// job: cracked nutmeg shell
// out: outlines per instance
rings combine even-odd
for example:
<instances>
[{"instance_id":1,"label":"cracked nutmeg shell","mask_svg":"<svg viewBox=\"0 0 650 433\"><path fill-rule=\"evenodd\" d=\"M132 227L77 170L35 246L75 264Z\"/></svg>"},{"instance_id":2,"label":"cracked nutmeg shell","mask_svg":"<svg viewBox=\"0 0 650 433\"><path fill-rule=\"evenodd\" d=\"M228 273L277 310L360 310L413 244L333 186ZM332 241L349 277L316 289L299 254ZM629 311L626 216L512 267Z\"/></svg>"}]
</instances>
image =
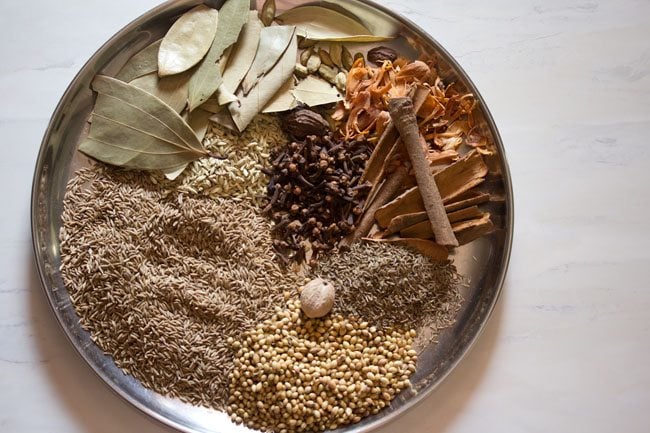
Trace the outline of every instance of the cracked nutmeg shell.
<instances>
[{"instance_id":1,"label":"cracked nutmeg shell","mask_svg":"<svg viewBox=\"0 0 650 433\"><path fill-rule=\"evenodd\" d=\"M393 62L397 57L396 51L388 47L383 46L379 46L368 51L367 56L368 61L380 65L385 61L389 61Z\"/></svg>"},{"instance_id":2,"label":"cracked nutmeg shell","mask_svg":"<svg viewBox=\"0 0 650 433\"><path fill-rule=\"evenodd\" d=\"M298 139L303 139L309 135L324 136L329 130L329 125L325 119L319 114L306 108L297 108L283 118L282 124L284 131Z\"/></svg>"}]
</instances>

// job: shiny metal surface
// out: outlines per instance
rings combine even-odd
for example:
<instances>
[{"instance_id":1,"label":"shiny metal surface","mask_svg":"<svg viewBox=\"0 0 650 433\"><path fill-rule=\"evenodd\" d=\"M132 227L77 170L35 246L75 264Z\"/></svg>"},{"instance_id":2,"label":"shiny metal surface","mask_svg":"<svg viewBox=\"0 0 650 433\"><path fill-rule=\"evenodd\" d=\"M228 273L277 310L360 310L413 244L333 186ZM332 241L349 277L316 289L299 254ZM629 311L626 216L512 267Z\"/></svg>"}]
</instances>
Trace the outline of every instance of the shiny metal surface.
<instances>
[{"instance_id":1,"label":"shiny metal surface","mask_svg":"<svg viewBox=\"0 0 650 433\"><path fill-rule=\"evenodd\" d=\"M60 260L58 235L63 196L67 180L83 162L74 151L94 102L89 84L96 73L115 74L131 55L162 36L180 13L201 2L197 0L169 1L139 17L104 44L76 76L63 96L52 117L42 143L35 170L32 193L32 227L34 251L43 287L55 314L68 337L83 358L114 391L148 415L183 432L231 432L248 430L231 423L224 413L196 407L151 392L130 376L125 375L91 340L89 335L80 325L59 272ZM471 280L464 292L465 300L455 325L441 334L438 343L423 348L418 361L418 369L412 379L418 392L414 395L403 393L385 410L356 424L337 430L343 432L367 432L392 419L427 397L465 355L486 324L501 291L509 259L513 228L513 210L511 182L503 146L494 122L477 90L464 72L443 48L414 24L377 4L364 0L343 0L332 2L361 18L374 32L394 30L413 46L439 57L443 76L464 84L479 100L484 122L483 126L499 149L499 157L494 166L501 174L488 180L488 188L505 199L492 207L498 231L458 250L454 260L460 272ZM299 0L278 0L279 10L308 2ZM208 3L220 7L221 1Z\"/></svg>"}]
</instances>

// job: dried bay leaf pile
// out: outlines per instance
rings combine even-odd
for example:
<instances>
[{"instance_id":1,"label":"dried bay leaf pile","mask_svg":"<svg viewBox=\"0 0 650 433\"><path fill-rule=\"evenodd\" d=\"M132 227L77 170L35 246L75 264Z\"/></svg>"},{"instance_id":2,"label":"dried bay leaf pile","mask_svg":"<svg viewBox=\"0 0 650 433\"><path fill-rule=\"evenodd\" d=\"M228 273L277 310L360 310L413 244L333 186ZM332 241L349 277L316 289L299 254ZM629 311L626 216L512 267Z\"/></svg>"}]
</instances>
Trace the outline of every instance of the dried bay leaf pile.
<instances>
[{"instance_id":1,"label":"dried bay leaf pile","mask_svg":"<svg viewBox=\"0 0 650 433\"><path fill-rule=\"evenodd\" d=\"M91 86L99 94L92 115L89 136L79 145L79 150L91 157L109 164L133 169L162 170L170 178L177 177L190 162L209 154L201 145L210 120L241 132L259 112L277 112L292 109L300 102L312 106L333 103L343 99L340 89L345 89L345 76L338 76L338 90L334 81L312 76L300 80L295 72L298 55L298 35L318 41L373 41L387 38L372 35L362 24L333 10L317 6L293 8L276 18L274 0L267 1L260 12L249 10L250 2L246 0L227 0L219 10L203 5L196 6L179 17L161 40L156 41L133 56L114 78L98 75Z\"/></svg>"}]
</instances>

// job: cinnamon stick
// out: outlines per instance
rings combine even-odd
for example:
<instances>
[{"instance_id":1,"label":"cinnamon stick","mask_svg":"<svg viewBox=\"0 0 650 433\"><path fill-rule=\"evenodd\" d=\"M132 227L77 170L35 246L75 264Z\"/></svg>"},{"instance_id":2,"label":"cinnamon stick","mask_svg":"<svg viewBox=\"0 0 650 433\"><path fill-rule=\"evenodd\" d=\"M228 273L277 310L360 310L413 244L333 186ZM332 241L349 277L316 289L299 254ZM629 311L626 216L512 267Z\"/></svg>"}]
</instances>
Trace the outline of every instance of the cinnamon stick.
<instances>
[{"instance_id":1,"label":"cinnamon stick","mask_svg":"<svg viewBox=\"0 0 650 433\"><path fill-rule=\"evenodd\" d=\"M481 204L490 201L490 194L473 190L471 190L466 192L461 195L456 197L455 201L449 203L445 205L445 210L449 213L474 205Z\"/></svg>"},{"instance_id":2,"label":"cinnamon stick","mask_svg":"<svg viewBox=\"0 0 650 433\"><path fill-rule=\"evenodd\" d=\"M463 156L457 161L434 175L441 195L445 204L450 202L463 193L484 182L485 177L488 173L488 168L479 152L472 150Z\"/></svg>"},{"instance_id":3,"label":"cinnamon stick","mask_svg":"<svg viewBox=\"0 0 650 433\"><path fill-rule=\"evenodd\" d=\"M371 229L375 221L375 211L388 202L397 194L408 174L405 167L400 167L389 176L383 184L376 196L363 215L356 228L353 232L341 240L339 244L339 248L345 249L350 247L355 241L367 235Z\"/></svg>"},{"instance_id":4,"label":"cinnamon stick","mask_svg":"<svg viewBox=\"0 0 650 433\"><path fill-rule=\"evenodd\" d=\"M389 122L386 126L367 162L360 182L369 181L375 185L382 178L380 177L382 165L395 142L399 139L399 135L392 122Z\"/></svg>"},{"instance_id":5,"label":"cinnamon stick","mask_svg":"<svg viewBox=\"0 0 650 433\"><path fill-rule=\"evenodd\" d=\"M386 231L389 235L390 234L396 233L407 227L420 222L428 220L428 217L425 210L421 212L406 213L397 216L391 219Z\"/></svg>"},{"instance_id":6,"label":"cinnamon stick","mask_svg":"<svg viewBox=\"0 0 650 433\"><path fill-rule=\"evenodd\" d=\"M448 213L448 217L453 229L453 223L459 222L476 218L480 218L483 214L479 209L477 205L472 206L468 207L452 212Z\"/></svg>"},{"instance_id":7,"label":"cinnamon stick","mask_svg":"<svg viewBox=\"0 0 650 433\"><path fill-rule=\"evenodd\" d=\"M389 102L389 112L395 126L399 133L408 153L422 197L437 243L444 246L458 246L458 242L455 237L445 211L441 196L426 158L425 142L419 131L416 117L412 101L408 97L392 98Z\"/></svg>"},{"instance_id":8,"label":"cinnamon stick","mask_svg":"<svg viewBox=\"0 0 650 433\"><path fill-rule=\"evenodd\" d=\"M459 241L460 245L464 245L493 231L495 228L489 213L485 213L482 217L473 220L465 221L453 225L453 227Z\"/></svg>"},{"instance_id":9,"label":"cinnamon stick","mask_svg":"<svg viewBox=\"0 0 650 433\"><path fill-rule=\"evenodd\" d=\"M391 120L386 126L366 165L361 181L369 181L373 184L368 196L370 197L376 194L382 181L386 174L390 165L403 146L399 138L399 134ZM430 88L422 85L417 85L412 97L414 109L416 113L421 108L430 92Z\"/></svg>"},{"instance_id":10,"label":"cinnamon stick","mask_svg":"<svg viewBox=\"0 0 650 433\"><path fill-rule=\"evenodd\" d=\"M491 220L490 214L481 212L476 207L476 216L471 219L467 219L453 223L452 226L453 231L461 246L493 230L494 226ZM406 238L416 238L427 239L435 236L428 221L422 221L400 230L400 235ZM452 220L452 214L449 219Z\"/></svg>"},{"instance_id":11,"label":"cinnamon stick","mask_svg":"<svg viewBox=\"0 0 650 433\"><path fill-rule=\"evenodd\" d=\"M484 182L487 168L480 155L477 151L472 151L433 175L447 212L451 212L472 205L488 201L490 196L484 193L468 193L470 189ZM416 186L388 203L377 211L376 216L377 221L381 227L387 227L391 219L401 214L425 211L424 203L422 202L420 188Z\"/></svg>"},{"instance_id":12,"label":"cinnamon stick","mask_svg":"<svg viewBox=\"0 0 650 433\"><path fill-rule=\"evenodd\" d=\"M404 237L411 238L416 238L427 239L435 236L432 230L432 225L427 221L423 221L410 226L405 228L400 231L400 235Z\"/></svg>"},{"instance_id":13,"label":"cinnamon stick","mask_svg":"<svg viewBox=\"0 0 650 433\"><path fill-rule=\"evenodd\" d=\"M380 227L385 228L389 225L391 220L396 216L405 213L424 212L425 209L419 189L417 185L401 194L391 201L380 207L375 213L375 218Z\"/></svg>"}]
</instances>

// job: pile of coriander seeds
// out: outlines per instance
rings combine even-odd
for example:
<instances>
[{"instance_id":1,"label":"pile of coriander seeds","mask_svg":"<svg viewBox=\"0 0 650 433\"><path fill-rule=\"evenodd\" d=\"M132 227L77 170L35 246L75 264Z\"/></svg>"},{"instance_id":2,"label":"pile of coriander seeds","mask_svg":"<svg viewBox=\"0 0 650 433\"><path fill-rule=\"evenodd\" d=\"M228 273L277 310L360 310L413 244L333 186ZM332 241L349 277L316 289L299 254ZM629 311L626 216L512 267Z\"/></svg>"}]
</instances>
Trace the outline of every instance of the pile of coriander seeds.
<instances>
[{"instance_id":1,"label":"pile of coriander seeds","mask_svg":"<svg viewBox=\"0 0 650 433\"><path fill-rule=\"evenodd\" d=\"M288 300L286 310L279 309L273 317L259 324L244 335L242 341L229 340L236 352L234 367L231 377L228 411L237 423L244 422L251 427L263 431L275 431L282 433L332 430L350 423L359 422L363 417L376 413L389 404L394 397L410 385L409 377L416 369L417 352L411 348L416 331L380 330L364 322L336 314L320 319L310 319L301 314L300 301Z\"/></svg>"}]
</instances>

